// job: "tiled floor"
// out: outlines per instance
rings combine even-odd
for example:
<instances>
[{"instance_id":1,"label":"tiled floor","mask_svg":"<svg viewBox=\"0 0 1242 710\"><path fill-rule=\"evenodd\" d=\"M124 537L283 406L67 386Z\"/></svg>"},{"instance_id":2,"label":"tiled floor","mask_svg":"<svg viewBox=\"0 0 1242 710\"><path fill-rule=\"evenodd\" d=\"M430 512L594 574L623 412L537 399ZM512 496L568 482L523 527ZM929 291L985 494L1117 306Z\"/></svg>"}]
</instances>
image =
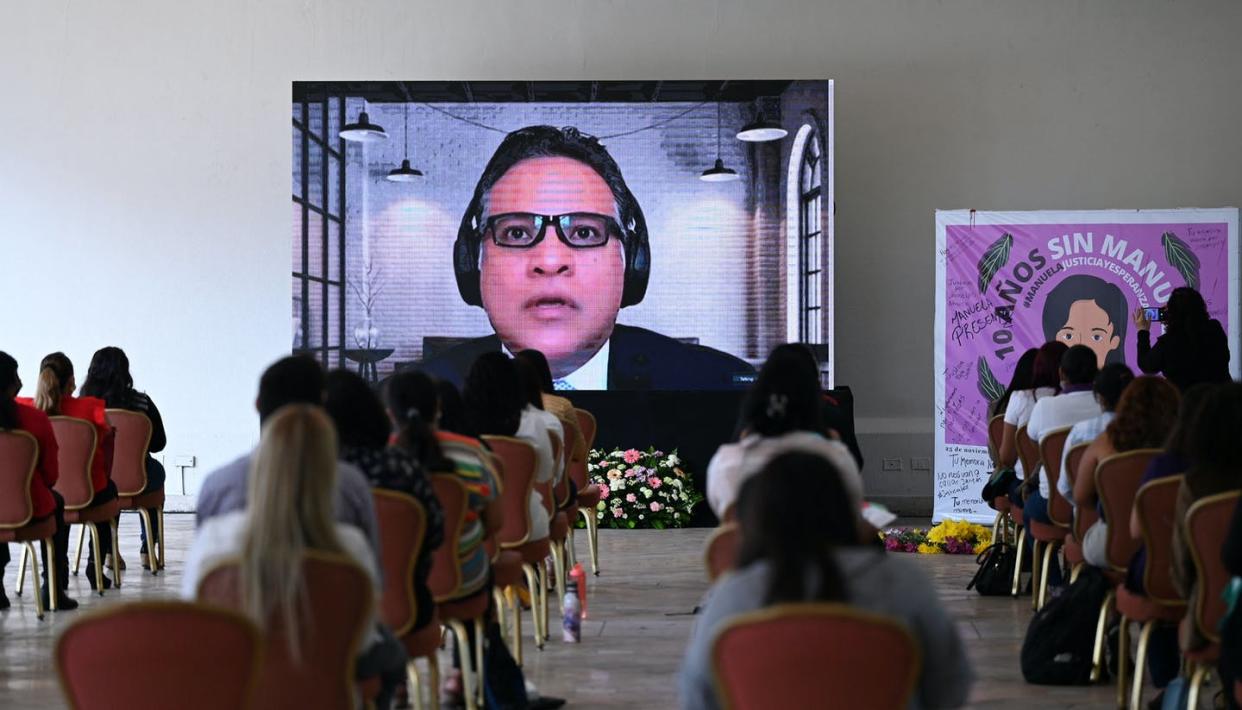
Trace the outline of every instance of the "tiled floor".
<instances>
[{"instance_id":1,"label":"tiled floor","mask_svg":"<svg viewBox=\"0 0 1242 710\"><path fill-rule=\"evenodd\" d=\"M675 708L675 675L693 617L689 615L705 588L700 549L707 530L601 532L602 576L590 578L589 612L580 646L563 644L556 635L541 653L527 641L526 675L546 694L568 698L573 708ZM1036 687L1023 684L1018 666L1018 651L1030 615L1029 599L984 598L963 589L973 570L973 557L913 556L929 574L951 612L956 615L980 680L973 691L971 707L990 708L1109 707L1113 697L1111 687ZM21 710L65 707L54 679L51 650L55 635L83 611L49 614L42 623L36 620L29 588L22 598L15 597L17 546L13 546L14 561L6 571L5 586L15 606L0 615L0 709ZM137 518L127 514L122 523L122 550L132 566L124 579L127 586L102 598L90 595L84 576L71 579L71 592L87 610L124 600L169 596L176 591L182 558L191 539L192 519L189 515L168 515L169 559L166 573L154 578L137 568ZM578 538L580 560L586 556L585 538ZM529 616L523 628L529 633ZM167 706L178 707L175 698Z\"/></svg>"}]
</instances>

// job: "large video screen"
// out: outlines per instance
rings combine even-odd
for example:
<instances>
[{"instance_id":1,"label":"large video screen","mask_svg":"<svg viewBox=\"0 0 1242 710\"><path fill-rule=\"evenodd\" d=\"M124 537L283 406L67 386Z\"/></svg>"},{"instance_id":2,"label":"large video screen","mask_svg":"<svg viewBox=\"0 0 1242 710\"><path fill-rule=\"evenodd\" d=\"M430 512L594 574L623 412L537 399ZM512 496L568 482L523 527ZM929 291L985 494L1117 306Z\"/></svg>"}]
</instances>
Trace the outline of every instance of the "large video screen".
<instances>
[{"instance_id":1,"label":"large video screen","mask_svg":"<svg viewBox=\"0 0 1242 710\"><path fill-rule=\"evenodd\" d=\"M768 350L782 342L808 342L820 357L825 384L832 384L832 84L828 81L294 82L292 107L292 350L317 356L328 366L355 367L376 381L399 369L419 368L460 384L474 359L484 351L537 349L548 357L557 390L702 390L746 387Z\"/></svg>"}]
</instances>

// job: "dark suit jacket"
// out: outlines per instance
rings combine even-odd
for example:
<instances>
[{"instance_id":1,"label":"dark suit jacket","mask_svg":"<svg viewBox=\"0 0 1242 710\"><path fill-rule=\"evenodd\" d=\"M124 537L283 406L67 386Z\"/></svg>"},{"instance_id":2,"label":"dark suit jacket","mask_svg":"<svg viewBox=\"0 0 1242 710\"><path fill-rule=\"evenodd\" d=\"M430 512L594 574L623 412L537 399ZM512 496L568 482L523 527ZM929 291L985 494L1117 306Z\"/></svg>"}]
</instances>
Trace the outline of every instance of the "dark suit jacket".
<instances>
[{"instance_id":1,"label":"dark suit jacket","mask_svg":"<svg viewBox=\"0 0 1242 710\"><path fill-rule=\"evenodd\" d=\"M731 355L705 346L688 344L646 329L617 324L611 336L608 369L608 390L710 390L746 388L753 379L755 369L744 361ZM470 367L480 354L502 350L498 336L491 335L472 340L451 348L423 364L422 369L428 373L450 381L460 388Z\"/></svg>"}]
</instances>

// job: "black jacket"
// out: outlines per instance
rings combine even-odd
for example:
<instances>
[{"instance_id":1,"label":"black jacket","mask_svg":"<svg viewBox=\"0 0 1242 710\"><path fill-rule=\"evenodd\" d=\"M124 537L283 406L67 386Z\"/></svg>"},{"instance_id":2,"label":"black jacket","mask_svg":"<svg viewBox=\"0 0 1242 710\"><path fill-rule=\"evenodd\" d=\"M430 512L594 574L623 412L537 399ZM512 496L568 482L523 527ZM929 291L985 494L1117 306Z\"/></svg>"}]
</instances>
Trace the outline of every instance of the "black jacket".
<instances>
[{"instance_id":1,"label":"black jacket","mask_svg":"<svg viewBox=\"0 0 1242 710\"><path fill-rule=\"evenodd\" d=\"M1137 352L1138 365L1143 372L1150 374L1162 373L1166 378L1183 391L1195 384L1207 382L1226 382L1231 379L1228 368L1230 356L1226 334L1220 322L1214 319L1207 322L1205 331L1192 338L1185 334L1170 331L1160 336L1154 345L1150 343L1150 332L1145 330L1138 331Z\"/></svg>"},{"instance_id":2,"label":"black jacket","mask_svg":"<svg viewBox=\"0 0 1242 710\"><path fill-rule=\"evenodd\" d=\"M617 324L611 336L608 369L608 390L711 390L745 388L753 381L755 370L750 364L729 354L705 346L688 344L646 329ZM498 336L491 335L478 338L453 347L424 363L422 369L430 374L448 380L460 388L470 367L480 354L502 350Z\"/></svg>"}]
</instances>

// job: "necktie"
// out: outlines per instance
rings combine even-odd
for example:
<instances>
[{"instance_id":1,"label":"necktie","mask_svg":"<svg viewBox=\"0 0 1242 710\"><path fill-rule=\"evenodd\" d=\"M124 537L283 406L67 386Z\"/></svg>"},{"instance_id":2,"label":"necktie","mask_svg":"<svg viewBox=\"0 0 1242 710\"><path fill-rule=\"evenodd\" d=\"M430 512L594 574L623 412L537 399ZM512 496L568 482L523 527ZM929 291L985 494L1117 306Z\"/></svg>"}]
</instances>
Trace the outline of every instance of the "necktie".
<instances>
[{"instance_id":1,"label":"necktie","mask_svg":"<svg viewBox=\"0 0 1242 710\"><path fill-rule=\"evenodd\" d=\"M559 380L554 380L553 385L555 391L572 391L576 389L563 379L557 379Z\"/></svg>"}]
</instances>

